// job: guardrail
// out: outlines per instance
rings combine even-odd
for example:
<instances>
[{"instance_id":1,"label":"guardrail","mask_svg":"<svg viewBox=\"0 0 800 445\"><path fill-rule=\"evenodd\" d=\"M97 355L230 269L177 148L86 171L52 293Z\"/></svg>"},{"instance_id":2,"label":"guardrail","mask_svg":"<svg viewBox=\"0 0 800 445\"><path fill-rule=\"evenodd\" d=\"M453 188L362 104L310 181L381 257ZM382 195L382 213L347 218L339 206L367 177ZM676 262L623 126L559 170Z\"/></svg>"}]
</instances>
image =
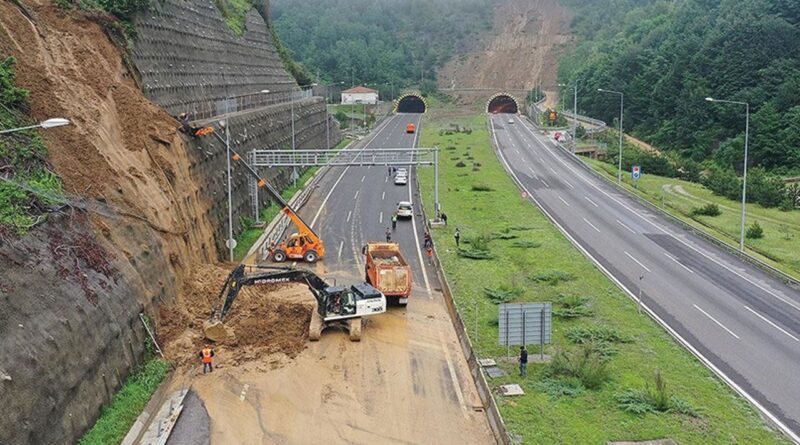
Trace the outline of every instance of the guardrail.
<instances>
[{"instance_id":1,"label":"guardrail","mask_svg":"<svg viewBox=\"0 0 800 445\"><path fill-rule=\"evenodd\" d=\"M590 125L590 128L585 128L586 134L594 134L603 132L607 130L607 123L601 120L588 117L589 116L578 115L568 111L562 111L561 114L570 119L575 119L575 116L577 116L577 121ZM533 104L536 110L540 113L546 111L540 107L544 102L544 100ZM531 121L537 128L539 127L537 123Z\"/></svg>"},{"instance_id":2,"label":"guardrail","mask_svg":"<svg viewBox=\"0 0 800 445\"><path fill-rule=\"evenodd\" d=\"M461 347L461 351L466 359L470 373L474 382L491 430L497 443L501 445L513 445L513 442L502 417L490 386L478 361L478 357L469 338L467 328L454 299L452 291L438 256L436 249L434 249L434 264L437 276L441 286L445 304L447 310ZM433 233L430 228L424 206L421 205L422 216L429 233ZM419 183L415 176L416 201L422 203Z\"/></svg>"}]
</instances>

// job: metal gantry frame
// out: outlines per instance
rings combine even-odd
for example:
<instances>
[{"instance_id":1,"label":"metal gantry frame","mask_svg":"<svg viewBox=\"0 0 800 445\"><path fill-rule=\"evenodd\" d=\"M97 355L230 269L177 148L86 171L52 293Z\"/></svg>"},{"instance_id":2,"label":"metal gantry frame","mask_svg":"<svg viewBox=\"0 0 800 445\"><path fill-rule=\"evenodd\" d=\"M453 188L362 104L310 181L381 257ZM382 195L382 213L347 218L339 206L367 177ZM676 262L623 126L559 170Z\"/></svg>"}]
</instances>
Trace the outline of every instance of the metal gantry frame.
<instances>
[{"instance_id":1,"label":"metal gantry frame","mask_svg":"<svg viewBox=\"0 0 800 445\"><path fill-rule=\"evenodd\" d=\"M248 153L248 163L254 170L259 168L327 166L338 167L359 167L382 166L386 167L413 166L434 166L434 188L435 214L437 218L440 213L439 192L439 147L432 148L390 148L368 149L347 149L343 150L329 149L275 150L253 150ZM250 187L254 217L258 219L259 208L258 199L258 187L254 178Z\"/></svg>"}]
</instances>

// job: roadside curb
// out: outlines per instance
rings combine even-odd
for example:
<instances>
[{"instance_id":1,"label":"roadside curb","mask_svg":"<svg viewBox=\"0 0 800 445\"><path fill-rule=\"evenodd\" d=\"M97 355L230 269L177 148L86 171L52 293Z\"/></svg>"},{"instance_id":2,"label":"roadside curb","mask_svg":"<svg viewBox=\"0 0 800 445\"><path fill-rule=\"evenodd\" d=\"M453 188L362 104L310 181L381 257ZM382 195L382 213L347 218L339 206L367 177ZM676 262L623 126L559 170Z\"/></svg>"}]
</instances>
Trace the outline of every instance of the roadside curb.
<instances>
[{"instance_id":1,"label":"roadside curb","mask_svg":"<svg viewBox=\"0 0 800 445\"><path fill-rule=\"evenodd\" d=\"M129 430L120 445L132 445L146 443L151 443L144 440L153 429L154 425L160 426L165 419L160 419L166 400L175 398L178 404L172 403L171 406L180 406L188 390L187 387L179 391L183 393L176 398L176 393L168 394L167 390L171 385L176 375L176 371L172 369L153 394L145 407ZM169 436L168 432L164 438L158 443L165 443ZM176 422L180 411L178 411L174 417L172 425ZM171 425L168 431L171 432Z\"/></svg>"}]
</instances>

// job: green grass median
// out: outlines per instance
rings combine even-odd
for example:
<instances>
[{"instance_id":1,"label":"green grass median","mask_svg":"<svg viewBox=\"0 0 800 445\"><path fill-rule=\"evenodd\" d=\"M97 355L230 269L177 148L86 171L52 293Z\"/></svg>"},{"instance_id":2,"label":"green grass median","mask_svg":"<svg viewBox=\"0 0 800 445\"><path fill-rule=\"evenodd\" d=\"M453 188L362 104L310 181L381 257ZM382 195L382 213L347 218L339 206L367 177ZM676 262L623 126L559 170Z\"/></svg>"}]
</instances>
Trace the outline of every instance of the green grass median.
<instances>
[{"instance_id":1,"label":"green grass median","mask_svg":"<svg viewBox=\"0 0 800 445\"><path fill-rule=\"evenodd\" d=\"M609 441L672 438L683 444L760 444L787 443L776 431L767 428L756 412L647 316L638 314L634 303L617 288L556 229L539 210L524 199L492 150L484 116L458 116L451 110L434 110L426 115L420 147L440 146L440 200L450 225L433 231L438 253L452 287L456 302L480 358L496 358L509 375L488 382L494 387L506 383L520 383L526 394L520 397L497 397L499 407L511 433L521 436L525 443L603 444ZM550 364L530 364L527 378L518 377L515 361L505 362L506 348L498 345L498 301L518 302L553 302L553 344L546 347L546 353L554 357ZM433 168L419 168L425 208L433 209ZM461 250L456 249L453 233L457 226L461 232ZM538 355L538 347L529 346L531 356Z\"/></svg>"}]
</instances>

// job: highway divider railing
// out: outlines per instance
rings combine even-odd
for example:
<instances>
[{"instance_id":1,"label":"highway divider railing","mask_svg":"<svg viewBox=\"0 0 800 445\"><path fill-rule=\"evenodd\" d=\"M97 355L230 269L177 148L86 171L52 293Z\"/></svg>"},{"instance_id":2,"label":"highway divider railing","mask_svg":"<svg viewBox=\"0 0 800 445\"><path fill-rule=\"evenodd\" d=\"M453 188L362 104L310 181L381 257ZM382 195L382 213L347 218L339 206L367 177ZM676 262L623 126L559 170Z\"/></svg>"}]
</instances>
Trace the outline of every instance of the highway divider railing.
<instances>
[{"instance_id":1,"label":"highway divider railing","mask_svg":"<svg viewBox=\"0 0 800 445\"><path fill-rule=\"evenodd\" d=\"M651 211L664 215L677 225L697 236L721 248L727 252L757 267L787 285L796 289L800 290L800 281L784 272L747 253L739 250L725 242L721 239L705 231L699 229L695 227L676 216L665 210L660 208L644 198L624 187L617 185L617 183L594 169L582 160L581 157L571 152L569 148L560 142L554 142L557 147L573 157L582 168L591 174L622 191L627 195L646 207Z\"/></svg>"},{"instance_id":2,"label":"highway divider railing","mask_svg":"<svg viewBox=\"0 0 800 445\"><path fill-rule=\"evenodd\" d=\"M478 357L469 338L467 329L459 310L455 302L452 291L441 263L436 249L434 249L434 264L437 276L441 286L445 304L456 333L462 353L466 359L470 373L474 382L490 427L497 443L501 445L513 445L512 441L495 399L492 391L481 366L478 361ZM415 176L416 199L420 204L424 224L430 233L433 233L422 202L419 183Z\"/></svg>"}]
</instances>

